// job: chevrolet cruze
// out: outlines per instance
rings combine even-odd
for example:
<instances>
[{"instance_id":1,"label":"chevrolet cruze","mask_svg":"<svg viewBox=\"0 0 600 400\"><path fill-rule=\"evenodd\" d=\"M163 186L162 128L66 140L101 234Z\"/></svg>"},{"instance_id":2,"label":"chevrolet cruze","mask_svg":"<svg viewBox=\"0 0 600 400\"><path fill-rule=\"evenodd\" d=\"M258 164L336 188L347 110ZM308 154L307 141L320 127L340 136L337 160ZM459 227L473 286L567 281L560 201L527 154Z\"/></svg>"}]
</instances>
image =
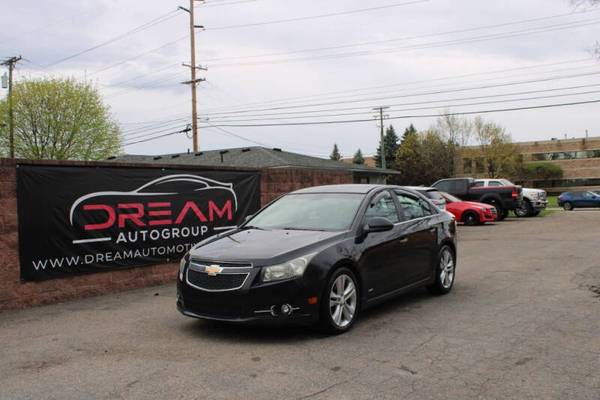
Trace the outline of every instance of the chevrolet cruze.
<instances>
[{"instance_id":1,"label":"chevrolet cruze","mask_svg":"<svg viewBox=\"0 0 600 400\"><path fill-rule=\"evenodd\" d=\"M194 247L181 261L177 285L177 308L185 315L198 318L235 322L320 324L329 333L343 333L352 327L360 311L413 288L424 286L433 294L447 294L453 287L456 268L456 223L452 215L435 207L426 197L413 190L395 186L375 185L334 185L302 189L283 196L269 204L239 227L204 240Z\"/></svg>"}]
</instances>

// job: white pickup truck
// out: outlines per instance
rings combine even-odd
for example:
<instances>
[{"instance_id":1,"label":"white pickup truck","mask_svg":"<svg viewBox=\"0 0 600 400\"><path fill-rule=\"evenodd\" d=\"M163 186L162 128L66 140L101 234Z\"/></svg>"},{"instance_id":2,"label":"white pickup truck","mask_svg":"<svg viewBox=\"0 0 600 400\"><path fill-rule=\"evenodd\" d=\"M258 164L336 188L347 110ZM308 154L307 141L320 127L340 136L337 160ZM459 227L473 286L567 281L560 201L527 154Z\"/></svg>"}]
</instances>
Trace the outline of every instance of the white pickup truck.
<instances>
[{"instance_id":1,"label":"white pickup truck","mask_svg":"<svg viewBox=\"0 0 600 400\"><path fill-rule=\"evenodd\" d=\"M529 217L536 216L547 207L547 196L546 191L540 189L526 188L522 188L522 194L523 200L520 207L514 210L515 214L519 217ZM514 186L513 183L505 179L477 179L475 182L475 186L479 186L483 187L490 186Z\"/></svg>"}]
</instances>

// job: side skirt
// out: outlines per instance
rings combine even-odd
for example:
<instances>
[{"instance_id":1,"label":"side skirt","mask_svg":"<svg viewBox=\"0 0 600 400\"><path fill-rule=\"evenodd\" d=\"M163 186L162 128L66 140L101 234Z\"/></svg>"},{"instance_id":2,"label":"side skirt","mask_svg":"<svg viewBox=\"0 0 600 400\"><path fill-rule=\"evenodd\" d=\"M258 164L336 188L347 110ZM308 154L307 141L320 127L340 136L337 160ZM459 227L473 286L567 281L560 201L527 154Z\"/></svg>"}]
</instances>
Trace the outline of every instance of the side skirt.
<instances>
[{"instance_id":1,"label":"side skirt","mask_svg":"<svg viewBox=\"0 0 600 400\"><path fill-rule=\"evenodd\" d=\"M400 288L372 298L368 299L364 299L362 303L363 304L362 309L367 309L393 298L410 291L419 287L425 286L433 282L433 278L427 278L422 280Z\"/></svg>"}]
</instances>

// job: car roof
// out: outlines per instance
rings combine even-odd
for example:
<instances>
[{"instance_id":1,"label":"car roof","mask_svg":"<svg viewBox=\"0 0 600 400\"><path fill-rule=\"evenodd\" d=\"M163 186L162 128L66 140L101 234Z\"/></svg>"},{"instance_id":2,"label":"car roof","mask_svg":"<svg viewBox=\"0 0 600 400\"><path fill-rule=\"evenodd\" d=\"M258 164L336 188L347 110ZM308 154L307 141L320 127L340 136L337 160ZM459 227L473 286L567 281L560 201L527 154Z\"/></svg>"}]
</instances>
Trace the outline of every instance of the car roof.
<instances>
[{"instance_id":1,"label":"car roof","mask_svg":"<svg viewBox=\"0 0 600 400\"><path fill-rule=\"evenodd\" d=\"M403 186L403 188L418 191L439 191L439 189L433 187L417 186Z\"/></svg>"},{"instance_id":2,"label":"car roof","mask_svg":"<svg viewBox=\"0 0 600 400\"><path fill-rule=\"evenodd\" d=\"M338 185L326 185L303 188L289 193L292 194L326 193L345 193L366 194L375 190L387 188L390 189L398 189L411 191L415 192L417 188L406 186L376 184L340 184ZM435 188L426 188L436 190Z\"/></svg>"},{"instance_id":3,"label":"car roof","mask_svg":"<svg viewBox=\"0 0 600 400\"><path fill-rule=\"evenodd\" d=\"M388 185L364 184L342 184L338 185L328 185L309 187L301 189L291 192L293 194L320 193L350 193L365 194L377 189L382 188L388 187Z\"/></svg>"}]
</instances>

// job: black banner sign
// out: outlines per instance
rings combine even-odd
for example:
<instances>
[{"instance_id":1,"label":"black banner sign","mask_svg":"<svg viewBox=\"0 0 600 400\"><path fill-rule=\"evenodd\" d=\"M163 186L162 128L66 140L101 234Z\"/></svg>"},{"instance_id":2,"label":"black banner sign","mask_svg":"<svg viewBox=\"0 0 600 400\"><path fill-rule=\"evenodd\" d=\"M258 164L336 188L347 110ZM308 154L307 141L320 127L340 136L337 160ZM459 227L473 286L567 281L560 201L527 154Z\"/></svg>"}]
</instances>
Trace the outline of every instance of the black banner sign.
<instances>
[{"instance_id":1,"label":"black banner sign","mask_svg":"<svg viewBox=\"0 0 600 400\"><path fill-rule=\"evenodd\" d=\"M133 168L52 167L19 165L17 176L21 279L37 281L81 273L86 273L176 261L196 243L212 235L239 225L246 217L260 209L260 174L247 172L172 170Z\"/></svg>"}]
</instances>

